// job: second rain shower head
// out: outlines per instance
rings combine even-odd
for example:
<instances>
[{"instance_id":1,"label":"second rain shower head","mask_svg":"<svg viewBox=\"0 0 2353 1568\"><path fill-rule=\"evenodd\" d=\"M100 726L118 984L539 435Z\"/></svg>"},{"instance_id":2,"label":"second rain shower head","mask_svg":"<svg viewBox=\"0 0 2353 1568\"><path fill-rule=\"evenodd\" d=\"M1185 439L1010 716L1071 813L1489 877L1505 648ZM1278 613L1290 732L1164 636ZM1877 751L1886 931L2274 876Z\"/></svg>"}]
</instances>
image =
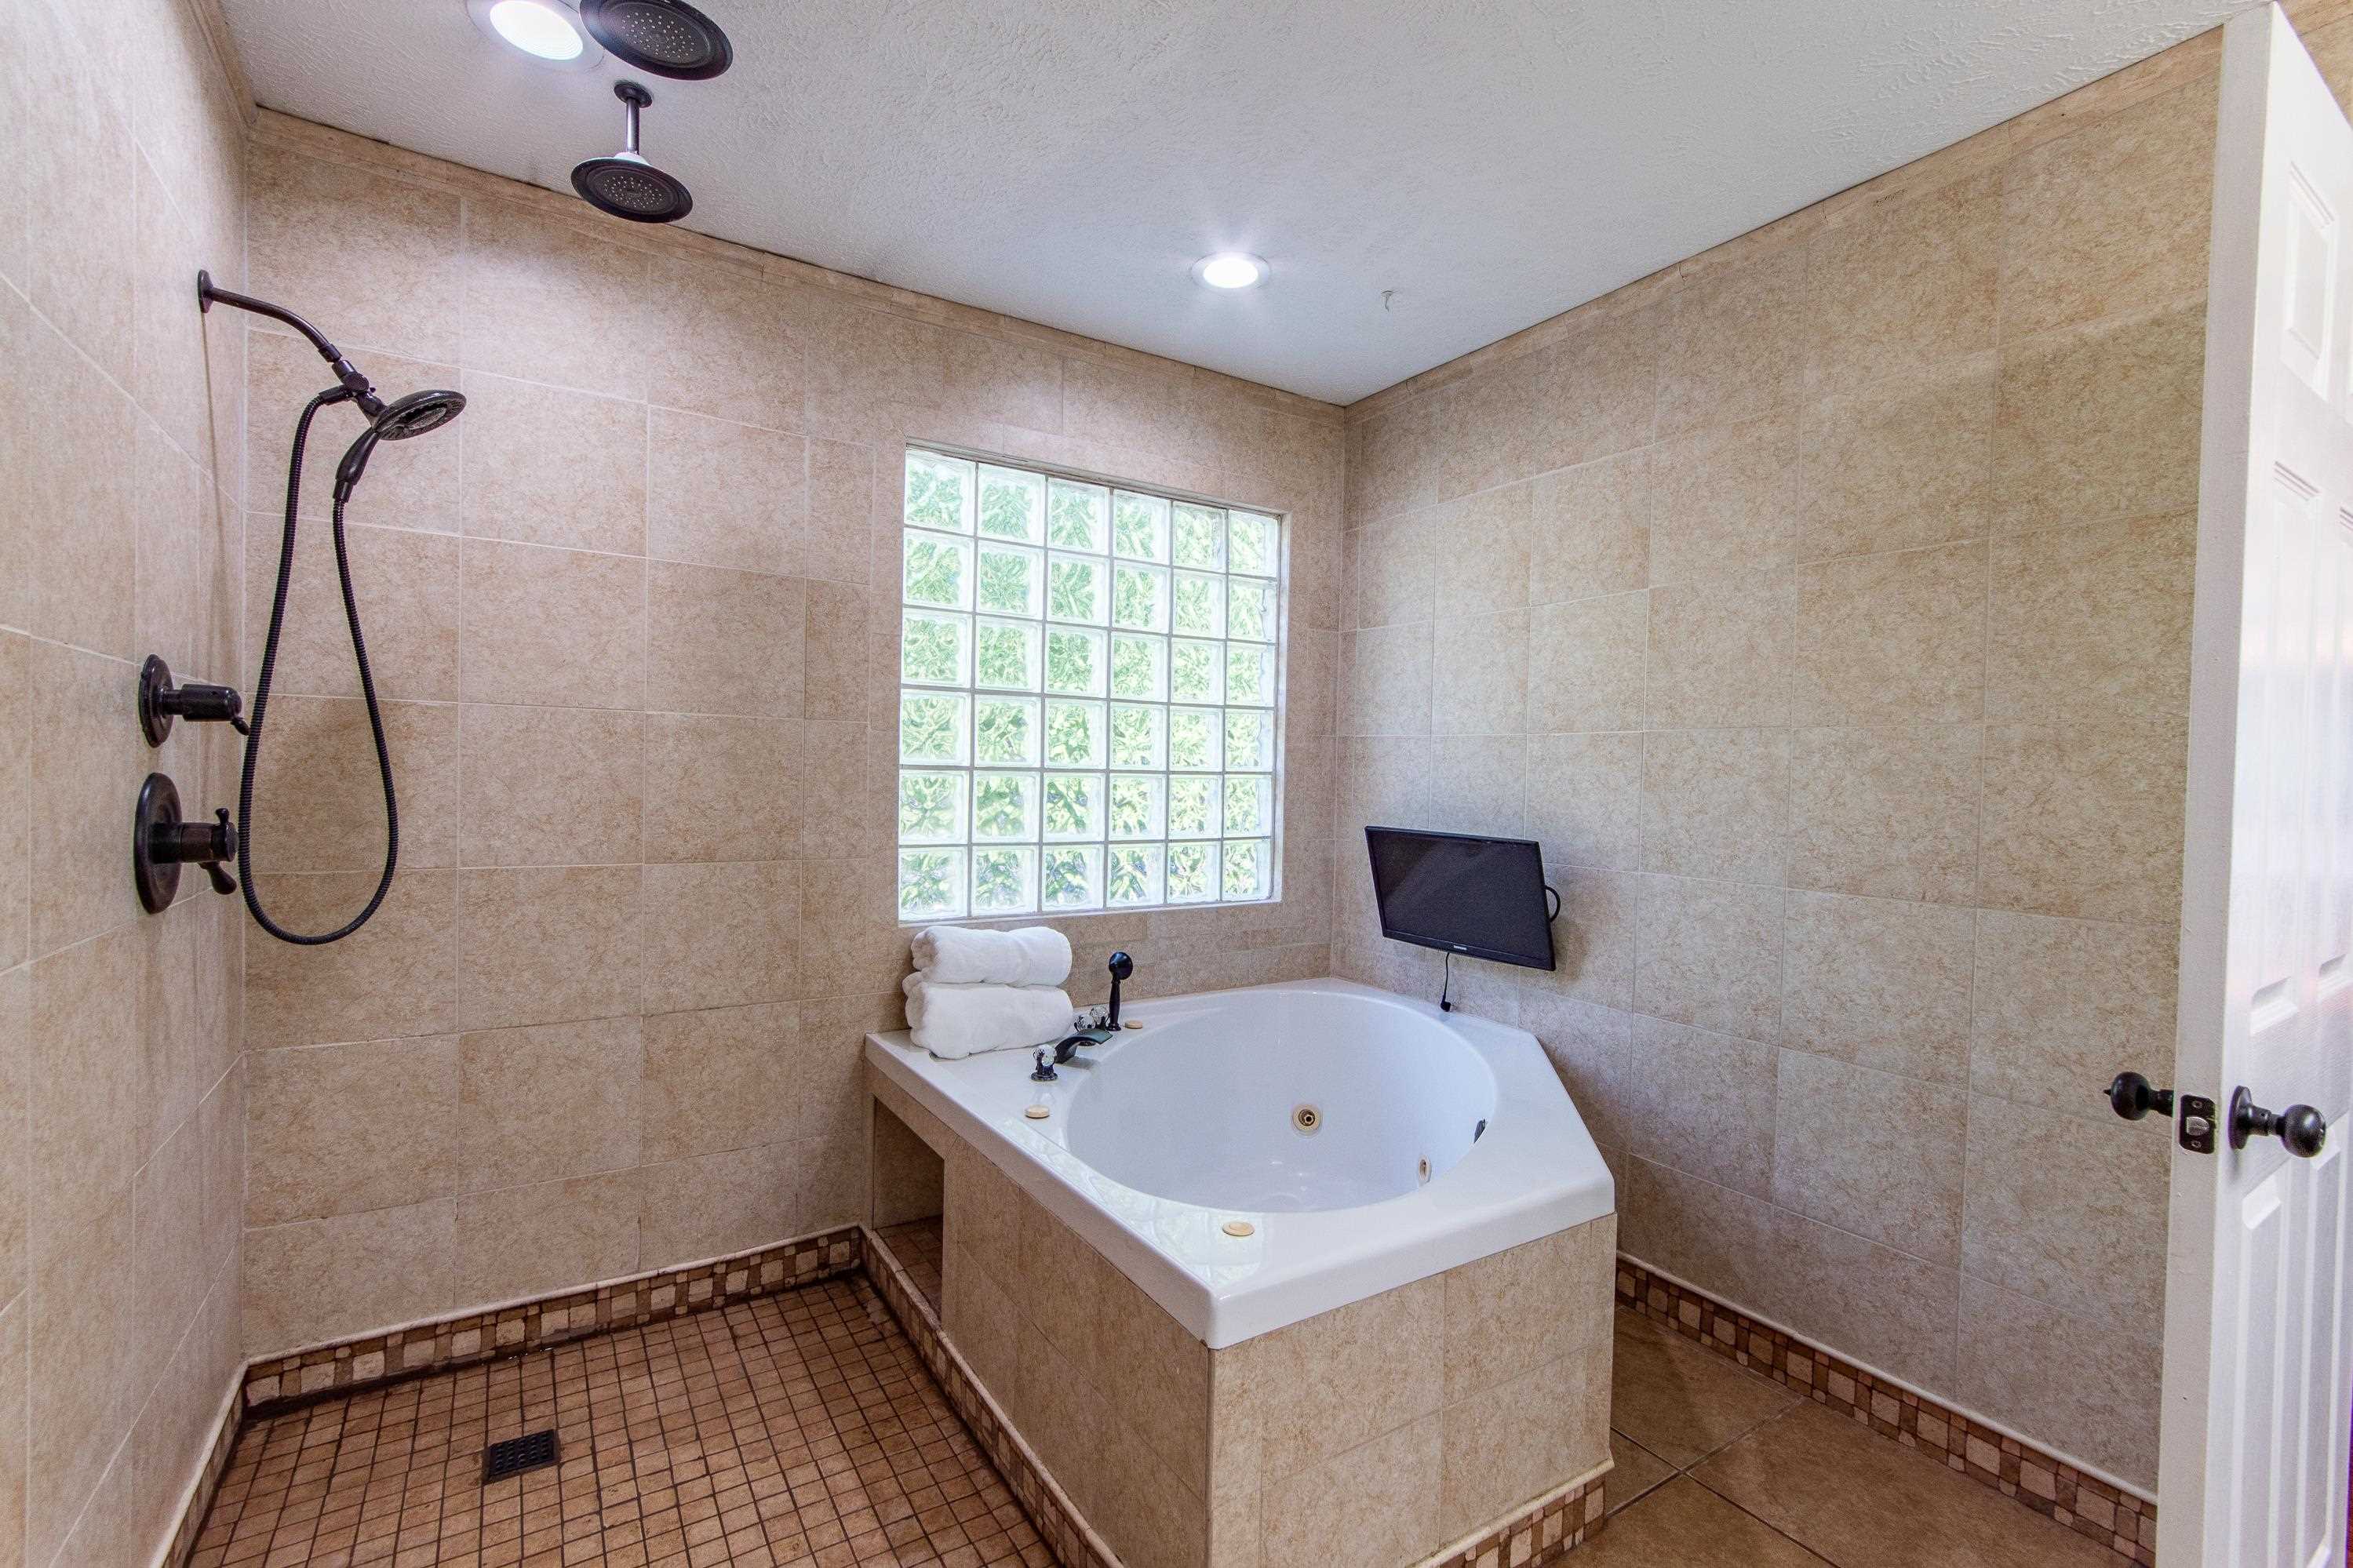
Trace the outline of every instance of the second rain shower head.
<instances>
[{"instance_id":1,"label":"second rain shower head","mask_svg":"<svg viewBox=\"0 0 2353 1568\"><path fill-rule=\"evenodd\" d=\"M618 153L581 162L572 172L572 181L580 197L605 213L629 221L642 223L668 223L681 220L692 210L692 196L683 183L650 164L639 153L640 110L652 101L651 95L638 83L625 80L615 84L614 93L625 105L625 144Z\"/></svg>"}]
</instances>

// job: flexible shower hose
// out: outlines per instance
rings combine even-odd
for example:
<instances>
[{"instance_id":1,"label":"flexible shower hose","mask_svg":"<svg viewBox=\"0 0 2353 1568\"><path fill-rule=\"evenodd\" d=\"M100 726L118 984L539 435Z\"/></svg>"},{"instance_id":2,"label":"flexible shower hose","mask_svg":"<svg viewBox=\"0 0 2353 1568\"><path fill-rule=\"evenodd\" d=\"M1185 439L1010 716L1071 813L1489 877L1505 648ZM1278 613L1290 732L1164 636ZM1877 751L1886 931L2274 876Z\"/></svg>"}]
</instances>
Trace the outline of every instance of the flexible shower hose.
<instances>
[{"instance_id":1,"label":"flexible shower hose","mask_svg":"<svg viewBox=\"0 0 2353 1568\"><path fill-rule=\"evenodd\" d=\"M386 848L381 879L364 908L344 925L322 934L302 934L285 930L264 910L256 889L251 864L253 790L274 669L290 588L296 537L300 479L310 425L321 407L352 398L351 391L339 387L318 394L302 411L295 433L288 479L280 558L272 608L248 722L238 801L238 870L245 900L256 921L273 937L295 945L324 945L348 937L366 923L383 903L394 877L398 851L398 826L394 782L380 710L355 603L345 534L344 500L334 500L332 522L335 554L346 618L382 781L386 823Z\"/></svg>"}]
</instances>

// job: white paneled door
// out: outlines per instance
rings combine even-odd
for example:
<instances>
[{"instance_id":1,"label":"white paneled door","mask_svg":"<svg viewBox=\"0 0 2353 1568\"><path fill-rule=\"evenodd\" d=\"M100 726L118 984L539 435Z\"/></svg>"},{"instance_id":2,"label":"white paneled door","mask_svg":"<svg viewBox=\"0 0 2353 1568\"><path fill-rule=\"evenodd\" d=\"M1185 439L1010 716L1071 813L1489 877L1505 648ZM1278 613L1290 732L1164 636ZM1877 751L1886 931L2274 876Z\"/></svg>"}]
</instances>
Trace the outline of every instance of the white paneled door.
<instances>
[{"instance_id":1,"label":"white paneled door","mask_svg":"<svg viewBox=\"0 0 2353 1568\"><path fill-rule=\"evenodd\" d=\"M2353 130L2276 4L2240 14L2227 25L2222 74L2206 355L2166 1334L2157 1556L2168 1568L2315 1568L2344 1561L2348 1447L2347 1193L2353 1083Z\"/></svg>"}]
</instances>

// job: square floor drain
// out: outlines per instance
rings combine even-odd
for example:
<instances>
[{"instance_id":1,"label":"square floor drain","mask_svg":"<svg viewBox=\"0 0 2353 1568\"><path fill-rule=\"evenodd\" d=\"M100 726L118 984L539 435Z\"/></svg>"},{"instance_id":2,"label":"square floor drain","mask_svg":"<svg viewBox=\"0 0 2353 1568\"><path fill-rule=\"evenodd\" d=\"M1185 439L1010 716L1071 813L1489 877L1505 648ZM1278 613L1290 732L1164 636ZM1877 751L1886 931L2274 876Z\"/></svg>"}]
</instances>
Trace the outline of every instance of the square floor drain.
<instances>
[{"instance_id":1,"label":"square floor drain","mask_svg":"<svg viewBox=\"0 0 2353 1568\"><path fill-rule=\"evenodd\" d=\"M487 1485L510 1476L555 1464L558 1458L556 1434L552 1428L488 1445L484 1457L483 1485Z\"/></svg>"}]
</instances>

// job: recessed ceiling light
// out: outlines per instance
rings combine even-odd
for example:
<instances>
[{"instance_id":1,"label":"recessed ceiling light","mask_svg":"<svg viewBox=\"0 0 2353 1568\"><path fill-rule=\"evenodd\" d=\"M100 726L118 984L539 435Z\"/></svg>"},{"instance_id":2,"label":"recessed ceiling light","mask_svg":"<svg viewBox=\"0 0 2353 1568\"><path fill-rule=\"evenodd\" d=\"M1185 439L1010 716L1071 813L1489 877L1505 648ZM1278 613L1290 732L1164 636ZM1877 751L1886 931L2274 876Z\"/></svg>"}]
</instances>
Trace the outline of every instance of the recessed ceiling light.
<instances>
[{"instance_id":1,"label":"recessed ceiling light","mask_svg":"<svg viewBox=\"0 0 2353 1568\"><path fill-rule=\"evenodd\" d=\"M581 69L597 63L603 53L585 33L572 7L563 0L465 0L477 26L486 34L530 56L535 62L565 69Z\"/></svg>"},{"instance_id":2,"label":"recessed ceiling light","mask_svg":"<svg viewBox=\"0 0 2353 1568\"><path fill-rule=\"evenodd\" d=\"M1221 252L1204 257L1193 266L1192 272L1195 280L1208 287L1223 290L1237 290L1255 287L1264 282L1271 270L1263 258L1251 254L1238 252Z\"/></svg>"}]
</instances>

